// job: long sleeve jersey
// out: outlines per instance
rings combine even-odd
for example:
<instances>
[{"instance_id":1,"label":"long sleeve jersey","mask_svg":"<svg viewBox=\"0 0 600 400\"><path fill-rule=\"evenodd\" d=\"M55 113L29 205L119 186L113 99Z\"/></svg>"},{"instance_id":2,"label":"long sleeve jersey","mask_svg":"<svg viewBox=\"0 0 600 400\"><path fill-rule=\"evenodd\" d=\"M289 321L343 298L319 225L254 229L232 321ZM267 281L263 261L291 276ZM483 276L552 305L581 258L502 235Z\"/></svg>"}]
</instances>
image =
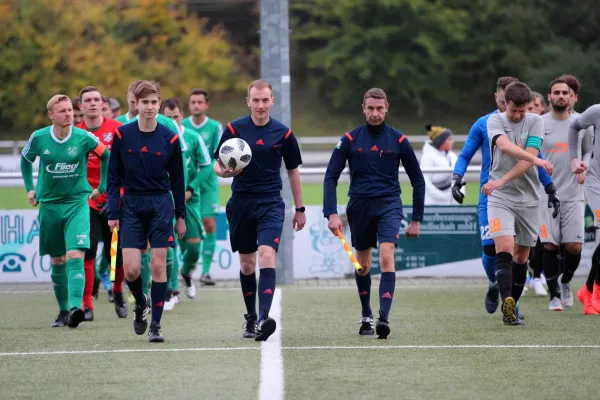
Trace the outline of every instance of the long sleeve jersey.
<instances>
[{"instance_id":1,"label":"long sleeve jersey","mask_svg":"<svg viewBox=\"0 0 600 400\"><path fill-rule=\"evenodd\" d=\"M185 196L184 169L181 146L178 136L159 122L153 132L141 132L137 121L122 126L117 129L114 136L109 166L108 183L108 197L109 219L119 219L120 211L120 188L124 187L124 195L147 195L160 194L172 192L175 205L175 218L184 218L186 213Z\"/></svg>"},{"instance_id":2,"label":"long sleeve jersey","mask_svg":"<svg viewBox=\"0 0 600 400\"><path fill-rule=\"evenodd\" d=\"M398 176L399 167L401 162L410 180L413 187L413 206L412 221L422 221L424 208L425 182L417 158L406 136L396 129L384 124L378 126L364 125L344 134L336 146L328 165L324 180L324 217L337 213L337 199L336 192L337 182L348 160L350 171L350 186L348 194L349 198L375 198L393 196L399 196L401 192Z\"/></svg>"}]
</instances>

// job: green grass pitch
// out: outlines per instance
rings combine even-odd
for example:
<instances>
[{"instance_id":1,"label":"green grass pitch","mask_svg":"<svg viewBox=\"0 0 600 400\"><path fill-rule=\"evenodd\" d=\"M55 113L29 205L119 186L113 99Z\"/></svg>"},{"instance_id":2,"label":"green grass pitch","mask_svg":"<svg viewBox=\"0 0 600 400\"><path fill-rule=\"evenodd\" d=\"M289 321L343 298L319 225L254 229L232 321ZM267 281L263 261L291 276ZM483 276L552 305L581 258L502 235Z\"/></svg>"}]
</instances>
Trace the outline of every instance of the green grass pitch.
<instances>
[{"instance_id":1,"label":"green grass pitch","mask_svg":"<svg viewBox=\"0 0 600 400\"><path fill-rule=\"evenodd\" d=\"M27 209L30 207L27 201L26 193L24 187L2 187L0 190L2 194L0 197L0 210L19 209ZM306 205L322 205L323 197L323 189L321 184L303 184L303 197ZM479 188L477 183L471 183L467 185L467 190L464 204L477 204L478 200L478 192ZM402 191L402 200L404 204L412 204L412 188L409 183L402 183L401 187ZM337 190L339 204L346 204L347 200L348 184L339 184ZM230 196L231 192L229 186L220 185L220 204L225 205Z\"/></svg>"},{"instance_id":2,"label":"green grass pitch","mask_svg":"<svg viewBox=\"0 0 600 400\"><path fill-rule=\"evenodd\" d=\"M299 285L281 286L281 356L283 361L284 399L516 399L594 399L598 392L596 368L600 361L600 349L580 347L599 344L597 331L598 317L584 317L580 303L561 313L547 311L548 300L527 294L521 301L521 310L526 316L525 325L517 327L503 326L499 312L489 316L483 306L486 285L404 285L398 283L390 318L392 332L387 341L358 336L360 304L354 287L303 287ZM134 335L131 318L118 319L103 290L96 304L96 320L74 329L49 327L58 310L49 283L47 291L14 292L0 285L0 313L2 320L0 351L1 398L48 398L61 399L154 398L258 399L262 355L259 343L241 337L244 307L239 288L201 289L194 301L183 298L173 311L163 313L164 344L149 344L146 336ZM377 310L377 289L373 287L372 306ZM73 352L61 354L23 354L58 351ZM504 345L522 345L526 348L505 348Z\"/></svg>"}]
</instances>

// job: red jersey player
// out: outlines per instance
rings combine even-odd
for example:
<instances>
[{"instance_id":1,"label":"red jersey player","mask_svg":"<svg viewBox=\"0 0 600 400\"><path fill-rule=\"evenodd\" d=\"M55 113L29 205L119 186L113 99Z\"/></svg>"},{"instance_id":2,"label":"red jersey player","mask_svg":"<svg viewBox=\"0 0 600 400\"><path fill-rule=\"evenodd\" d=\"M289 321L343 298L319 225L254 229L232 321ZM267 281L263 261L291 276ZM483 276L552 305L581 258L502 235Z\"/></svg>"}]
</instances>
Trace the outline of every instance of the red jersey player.
<instances>
[{"instance_id":1,"label":"red jersey player","mask_svg":"<svg viewBox=\"0 0 600 400\"><path fill-rule=\"evenodd\" d=\"M95 269L94 264L96 256L99 236L101 233L104 246L104 256L110 260L110 244L112 235L108 225L108 220L103 208L107 201L106 193L93 200L88 200L90 211L90 249L86 251L84 264L85 274L85 285L83 301L83 306L85 314L85 321L92 321L94 317L93 312L92 294L94 285ZM105 118L102 114L102 96L98 89L92 86L87 86L81 90L79 95L80 107L84 115L83 120L75 126L93 133L110 151L114 132L122 123L110 118ZM121 252L119 248L117 255L117 259L115 279L112 289L115 311L120 318L126 318L128 314L128 308L122 294L122 284L124 277ZM100 161L98 157L90 154L88 158L88 181L93 188L97 188L100 182Z\"/></svg>"}]
</instances>

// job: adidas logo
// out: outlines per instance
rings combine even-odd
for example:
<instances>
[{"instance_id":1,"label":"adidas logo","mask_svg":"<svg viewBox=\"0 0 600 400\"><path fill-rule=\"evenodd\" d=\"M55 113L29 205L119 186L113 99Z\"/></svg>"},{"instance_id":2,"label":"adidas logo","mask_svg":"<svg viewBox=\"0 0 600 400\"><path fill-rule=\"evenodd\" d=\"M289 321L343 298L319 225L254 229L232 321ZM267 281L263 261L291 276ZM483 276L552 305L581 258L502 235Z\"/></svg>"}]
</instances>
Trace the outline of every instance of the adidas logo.
<instances>
[{"instance_id":1,"label":"adidas logo","mask_svg":"<svg viewBox=\"0 0 600 400\"><path fill-rule=\"evenodd\" d=\"M164 307L164 302L160 302L153 305L156 307L162 307L160 308Z\"/></svg>"},{"instance_id":2,"label":"adidas logo","mask_svg":"<svg viewBox=\"0 0 600 400\"><path fill-rule=\"evenodd\" d=\"M280 241L279 238L275 238L274 241L275 243L279 244Z\"/></svg>"},{"instance_id":3,"label":"adidas logo","mask_svg":"<svg viewBox=\"0 0 600 400\"><path fill-rule=\"evenodd\" d=\"M174 240L173 236L170 236L168 239L169 242L173 242Z\"/></svg>"},{"instance_id":4,"label":"adidas logo","mask_svg":"<svg viewBox=\"0 0 600 400\"><path fill-rule=\"evenodd\" d=\"M140 151L143 152L148 152L148 150L146 146L143 146Z\"/></svg>"},{"instance_id":5,"label":"adidas logo","mask_svg":"<svg viewBox=\"0 0 600 400\"><path fill-rule=\"evenodd\" d=\"M45 155L49 155L50 153L48 149L47 149L42 153Z\"/></svg>"},{"instance_id":6,"label":"adidas logo","mask_svg":"<svg viewBox=\"0 0 600 400\"><path fill-rule=\"evenodd\" d=\"M76 243L79 245L84 245L85 243L83 239L81 239Z\"/></svg>"},{"instance_id":7,"label":"adidas logo","mask_svg":"<svg viewBox=\"0 0 600 400\"><path fill-rule=\"evenodd\" d=\"M366 291L363 291L359 292L360 297L361 296L365 296L369 294L370 293Z\"/></svg>"},{"instance_id":8,"label":"adidas logo","mask_svg":"<svg viewBox=\"0 0 600 400\"><path fill-rule=\"evenodd\" d=\"M255 143L258 145L264 145L264 143L262 139L260 139Z\"/></svg>"},{"instance_id":9,"label":"adidas logo","mask_svg":"<svg viewBox=\"0 0 600 400\"><path fill-rule=\"evenodd\" d=\"M267 289L263 292L263 294L272 295L273 295L273 293L272 289L269 288Z\"/></svg>"},{"instance_id":10,"label":"adidas logo","mask_svg":"<svg viewBox=\"0 0 600 400\"><path fill-rule=\"evenodd\" d=\"M84 279L84 276L82 274L78 274L74 276L73 279Z\"/></svg>"},{"instance_id":11,"label":"adidas logo","mask_svg":"<svg viewBox=\"0 0 600 400\"><path fill-rule=\"evenodd\" d=\"M383 296L382 294L382 298L391 299L392 297L390 293L388 292L386 292Z\"/></svg>"},{"instance_id":12,"label":"adidas logo","mask_svg":"<svg viewBox=\"0 0 600 400\"><path fill-rule=\"evenodd\" d=\"M379 150L375 144L370 150L373 151L379 151Z\"/></svg>"},{"instance_id":13,"label":"adidas logo","mask_svg":"<svg viewBox=\"0 0 600 400\"><path fill-rule=\"evenodd\" d=\"M255 294L253 293L255 292L245 292L247 293L243 293L244 298L245 297L249 297Z\"/></svg>"}]
</instances>

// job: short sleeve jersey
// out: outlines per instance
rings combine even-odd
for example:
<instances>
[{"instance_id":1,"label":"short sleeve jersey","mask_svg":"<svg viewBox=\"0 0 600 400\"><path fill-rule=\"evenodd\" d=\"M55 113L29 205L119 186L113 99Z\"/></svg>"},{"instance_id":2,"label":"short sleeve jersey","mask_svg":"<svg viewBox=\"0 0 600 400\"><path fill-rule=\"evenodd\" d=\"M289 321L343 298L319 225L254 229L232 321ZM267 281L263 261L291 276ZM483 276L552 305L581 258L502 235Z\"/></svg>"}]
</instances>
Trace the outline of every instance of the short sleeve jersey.
<instances>
[{"instance_id":1,"label":"short sleeve jersey","mask_svg":"<svg viewBox=\"0 0 600 400\"><path fill-rule=\"evenodd\" d=\"M36 194L36 199L40 202L54 202L78 199L89 194L92 190L87 178L87 167L88 153L92 151L101 156L105 150L105 146L99 142L97 137L87 131L71 126L71 131L63 140L55 136L52 126L35 131L22 151L22 156L28 161L33 163L36 157L40 157L39 173Z\"/></svg>"},{"instance_id":2,"label":"short sleeve jersey","mask_svg":"<svg viewBox=\"0 0 600 400\"><path fill-rule=\"evenodd\" d=\"M211 158L202 138L194 132L182 126L179 135L184 163L187 169L187 179L186 186L192 185L198 174L199 168L210 165L211 163ZM192 199L199 197L199 187L192 187L193 191Z\"/></svg>"},{"instance_id":3,"label":"short sleeve jersey","mask_svg":"<svg viewBox=\"0 0 600 400\"><path fill-rule=\"evenodd\" d=\"M208 149L209 153L212 155L216 150L223 132L223 127L221 123L213 119L206 117L202 124L198 125L195 124L190 116L181 121L183 126L200 135ZM211 161L214 160L211 156Z\"/></svg>"},{"instance_id":4,"label":"short sleeve jersey","mask_svg":"<svg viewBox=\"0 0 600 400\"><path fill-rule=\"evenodd\" d=\"M489 181L500 179L514 167L519 160L512 157L502 152L495 144L497 136L506 136L510 142L522 148L531 147L541 150L544 128L542 119L538 114L526 113L524 118L518 122L514 122L508 119L506 113L498 113L490 116L487 123L487 128L490 147L491 160ZM489 201L516 203L525 206L535 206L539 204L539 197L540 183L537 168L533 166L522 175L514 179L501 188L494 190L490 196Z\"/></svg>"},{"instance_id":5,"label":"short sleeve jersey","mask_svg":"<svg viewBox=\"0 0 600 400\"><path fill-rule=\"evenodd\" d=\"M300 151L297 141L290 128L278 121L271 118L265 126L256 126L249 115L227 124L217 148L214 153L214 158L218 157L219 148L227 140L233 138L241 138L249 145L252 151L252 160L242 171L241 173L233 178L232 190L233 196L279 196L282 188L282 183L280 172L282 159L288 171L297 168L302 162Z\"/></svg>"}]
</instances>

